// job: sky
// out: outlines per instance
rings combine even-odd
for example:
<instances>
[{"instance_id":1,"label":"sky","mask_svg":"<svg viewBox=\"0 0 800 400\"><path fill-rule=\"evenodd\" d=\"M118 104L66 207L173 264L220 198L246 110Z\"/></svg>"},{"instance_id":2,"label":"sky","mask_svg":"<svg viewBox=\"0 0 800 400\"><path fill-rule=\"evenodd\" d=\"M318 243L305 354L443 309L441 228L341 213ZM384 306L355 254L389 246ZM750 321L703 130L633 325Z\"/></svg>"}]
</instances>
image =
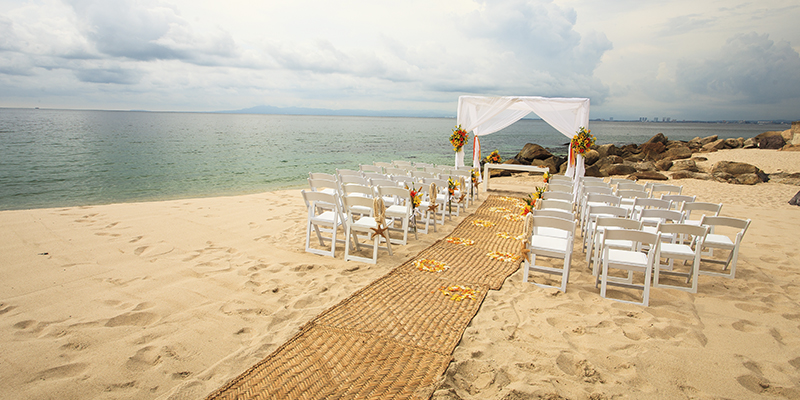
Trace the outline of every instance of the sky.
<instances>
[{"instance_id":1,"label":"sky","mask_svg":"<svg viewBox=\"0 0 800 400\"><path fill-rule=\"evenodd\" d=\"M459 95L585 97L591 100L591 117L616 120L669 117L676 120L800 120L800 3L795 0L667 0L437 0L371 1L330 0L0 0L0 107L22 107L173 111L205 111L234 110L261 106L380 110L432 110L454 115Z\"/></svg>"}]
</instances>

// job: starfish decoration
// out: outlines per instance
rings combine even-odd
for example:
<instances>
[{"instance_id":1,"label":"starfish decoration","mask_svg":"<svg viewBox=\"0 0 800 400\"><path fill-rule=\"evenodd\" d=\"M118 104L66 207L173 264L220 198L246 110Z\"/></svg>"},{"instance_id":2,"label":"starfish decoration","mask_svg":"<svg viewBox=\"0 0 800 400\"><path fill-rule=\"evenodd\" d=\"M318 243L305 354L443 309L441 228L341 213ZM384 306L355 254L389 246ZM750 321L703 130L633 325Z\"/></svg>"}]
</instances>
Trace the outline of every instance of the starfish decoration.
<instances>
[{"instance_id":1,"label":"starfish decoration","mask_svg":"<svg viewBox=\"0 0 800 400\"><path fill-rule=\"evenodd\" d=\"M427 211L428 211L434 214L437 212L439 205L434 203L429 206Z\"/></svg>"},{"instance_id":2,"label":"starfish decoration","mask_svg":"<svg viewBox=\"0 0 800 400\"><path fill-rule=\"evenodd\" d=\"M374 239L375 236L378 235L382 236L388 240L387 234L386 233L387 227L382 228L381 226L383 225L379 224L378 224L377 228L369 228L375 232L371 235L370 239Z\"/></svg>"},{"instance_id":3,"label":"starfish decoration","mask_svg":"<svg viewBox=\"0 0 800 400\"><path fill-rule=\"evenodd\" d=\"M466 197L466 193L463 194L462 193L459 199L458 199L457 203L463 203Z\"/></svg>"},{"instance_id":4,"label":"starfish decoration","mask_svg":"<svg viewBox=\"0 0 800 400\"><path fill-rule=\"evenodd\" d=\"M527 247L527 242L523 241L524 242L521 242L520 254L521 258L526 260L526 261L530 262L530 251Z\"/></svg>"}]
</instances>

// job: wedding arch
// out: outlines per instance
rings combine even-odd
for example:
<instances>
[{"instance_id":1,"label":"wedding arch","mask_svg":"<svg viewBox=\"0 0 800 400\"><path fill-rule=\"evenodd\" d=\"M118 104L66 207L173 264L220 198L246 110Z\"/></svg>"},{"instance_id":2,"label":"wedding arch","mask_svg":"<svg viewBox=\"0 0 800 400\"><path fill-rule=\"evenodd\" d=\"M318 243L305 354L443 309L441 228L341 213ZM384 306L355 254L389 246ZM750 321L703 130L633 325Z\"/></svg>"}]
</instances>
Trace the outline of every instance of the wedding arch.
<instances>
[{"instance_id":1,"label":"wedding arch","mask_svg":"<svg viewBox=\"0 0 800 400\"><path fill-rule=\"evenodd\" d=\"M457 115L457 123L467 132L472 131L474 135L473 156L473 168L480 169L480 137L496 132L512 124L533 112L564 135L571 139L581 127L588 127L590 100L586 98L550 98L534 96L508 96L498 97L476 96L459 96ZM566 175L574 178L584 176L584 158L579 154L574 154L570 151ZM455 166L460 167L464 166L464 153L463 148L456 153Z\"/></svg>"}]
</instances>

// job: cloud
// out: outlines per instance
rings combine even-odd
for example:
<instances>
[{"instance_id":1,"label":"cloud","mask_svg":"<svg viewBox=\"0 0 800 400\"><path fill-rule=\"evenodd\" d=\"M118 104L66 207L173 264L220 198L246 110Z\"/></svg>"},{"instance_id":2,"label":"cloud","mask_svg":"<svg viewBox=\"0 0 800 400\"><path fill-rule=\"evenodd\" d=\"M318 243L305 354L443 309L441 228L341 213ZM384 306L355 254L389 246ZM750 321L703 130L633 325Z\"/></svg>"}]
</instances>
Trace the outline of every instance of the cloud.
<instances>
[{"instance_id":1,"label":"cloud","mask_svg":"<svg viewBox=\"0 0 800 400\"><path fill-rule=\"evenodd\" d=\"M773 42L767 34L760 35L753 32L746 34L738 34L729 39L718 52L702 60L684 59L678 63L676 78L678 87L691 93L717 97L727 97L738 101L759 104L766 104L778 102L782 100L800 98L800 56L787 41Z\"/></svg>"},{"instance_id":2,"label":"cloud","mask_svg":"<svg viewBox=\"0 0 800 400\"><path fill-rule=\"evenodd\" d=\"M683 15L671 18L668 20L663 28L659 33L661 35L668 36L681 35L700 29L704 29L715 22L717 18L710 17L705 15L693 14Z\"/></svg>"},{"instance_id":3,"label":"cloud","mask_svg":"<svg viewBox=\"0 0 800 400\"><path fill-rule=\"evenodd\" d=\"M107 84L108 83L129 85L139 83L142 78L142 72L134 70L126 69L119 67L113 67L111 68L92 68L77 70L74 71L76 77L82 82Z\"/></svg>"}]
</instances>

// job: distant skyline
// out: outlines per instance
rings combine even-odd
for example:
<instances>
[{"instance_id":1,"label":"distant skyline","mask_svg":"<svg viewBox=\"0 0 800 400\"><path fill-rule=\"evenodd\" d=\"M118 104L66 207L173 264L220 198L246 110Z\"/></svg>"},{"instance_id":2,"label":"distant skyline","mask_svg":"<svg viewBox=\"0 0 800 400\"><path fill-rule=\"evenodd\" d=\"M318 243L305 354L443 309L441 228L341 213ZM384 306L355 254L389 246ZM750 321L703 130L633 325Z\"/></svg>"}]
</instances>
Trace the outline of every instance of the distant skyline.
<instances>
[{"instance_id":1,"label":"distant skyline","mask_svg":"<svg viewBox=\"0 0 800 400\"><path fill-rule=\"evenodd\" d=\"M407 110L454 115L459 94L590 97L592 119L638 120L668 117L677 120L800 120L800 5L795 0L729 1L538 0L484 1L460 0L387 2L295 0L244 1L74 0L0 0L0 107L23 107L173 111L212 111L245 109L258 106L361 110Z\"/></svg>"}]
</instances>

